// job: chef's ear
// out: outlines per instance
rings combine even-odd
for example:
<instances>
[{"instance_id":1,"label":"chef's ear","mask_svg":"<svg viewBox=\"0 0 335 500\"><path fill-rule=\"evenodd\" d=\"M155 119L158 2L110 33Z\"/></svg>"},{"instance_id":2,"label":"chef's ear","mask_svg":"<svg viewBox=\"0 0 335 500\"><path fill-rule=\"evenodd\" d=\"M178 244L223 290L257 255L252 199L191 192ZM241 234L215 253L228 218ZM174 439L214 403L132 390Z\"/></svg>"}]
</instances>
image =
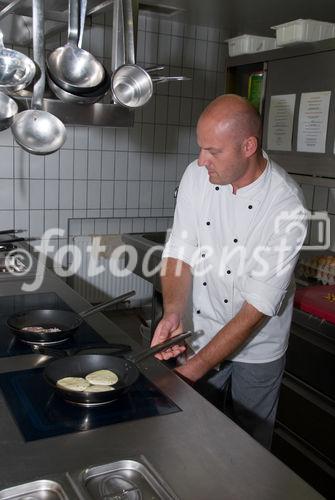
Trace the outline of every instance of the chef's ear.
<instances>
[{"instance_id":1,"label":"chef's ear","mask_svg":"<svg viewBox=\"0 0 335 500\"><path fill-rule=\"evenodd\" d=\"M258 148L258 141L257 137L253 136L251 136L244 140L243 147L246 158L250 158L252 156L257 152Z\"/></svg>"}]
</instances>

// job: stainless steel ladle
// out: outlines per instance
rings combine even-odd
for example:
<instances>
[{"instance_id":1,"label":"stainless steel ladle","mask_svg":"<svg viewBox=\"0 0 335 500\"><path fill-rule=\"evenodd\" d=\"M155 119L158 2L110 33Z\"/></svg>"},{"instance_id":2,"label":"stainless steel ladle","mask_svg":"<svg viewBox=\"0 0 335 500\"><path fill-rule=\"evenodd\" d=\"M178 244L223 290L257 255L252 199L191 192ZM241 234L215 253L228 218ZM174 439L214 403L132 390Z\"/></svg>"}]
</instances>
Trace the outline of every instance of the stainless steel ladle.
<instances>
[{"instance_id":1,"label":"stainless steel ladle","mask_svg":"<svg viewBox=\"0 0 335 500\"><path fill-rule=\"evenodd\" d=\"M101 84L105 77L105 70L102 64L90 53L78 47L78 21L79 17L78 0L69 0L69 17L68 40L67 44L54 50L47 59L47 63L48 69L52 76L54 82L64 90L75 94L80 92L80 90L89 91Z\"/></svg>"},{"instance_id":2,"label":"stainless steel ladle","mask_svg":"<svg viewBox=\"0 0 335 500\"><path fill-rule=\"evenodd\" d=\"M0 91L0 131L4 130L8 128L12 125L13 120L18 111L18 107L16 102L7 95Z\"/></svg>"},{"instance_id":3,"label":"stainless steel ladle","mask_svg":"<svg viewBox=\"0 0 335 500\"><path fill-rule=\"evenodd\" d=\"M40 70L40 77L35 83L32 97L31 110L24 111L15 116L12 126L12 131L15 139L20 146L29 153L44 155L52 153L59 149L64 143L66 139L66 130L64 124L56 117L50 113L42 110L43 97L45 85L44 39L44 0L33 0L33 45L34 59Z\"/></svg>"},{"instance_id":4,"label":"stainless steel ladle","mask_svg":"<svg viewBox=\"0 0 335 500\"><path fill-rule=\"evenodd\" d=\"M14 92L22 90L29 85L34 77L36 68L34 62L27 56L15 50L9 49L4 47L2 31L0 29L0 90L7 92Z\"/></svg>"}]
</instances>

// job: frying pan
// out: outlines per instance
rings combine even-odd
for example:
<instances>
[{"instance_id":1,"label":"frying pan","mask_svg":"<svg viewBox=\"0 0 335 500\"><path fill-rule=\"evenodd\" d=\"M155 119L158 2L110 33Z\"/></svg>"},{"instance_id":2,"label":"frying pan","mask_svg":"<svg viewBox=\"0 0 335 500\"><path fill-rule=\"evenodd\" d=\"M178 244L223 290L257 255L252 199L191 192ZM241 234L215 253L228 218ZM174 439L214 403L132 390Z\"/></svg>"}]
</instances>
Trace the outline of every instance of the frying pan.
<instances>
[{"instance_id":1,"label":"frying pan","mask_svg":"<svg viewBox=\"0 0 335 500\"><path fill-rule=\"evenodd\" d=\"M136 365L140 361L170 346L174 345L191 336L193 332L189 331L180 334L170 339L151 348L145 350L133 356L129 355L123 358L115 356L102 354L79 354L52 361L44 370L44 376L46 381L56 392L61 397L67 402L81 406L90 407L104 405L116 400L128 390L138 379L140 372ZM92 393L84 391L80 392L73 391L57 386L57 381L66 377L84 377L93 371L109 369L118 375L118 382L113 386L115 390L97 393Z\"/></svg>"},{"instance_id":2,"label":"frying pan","mask_svg":"<svg viewBox=\"0 0 335 500\"><path fill-rule=\"evenodd\" d=\"M11 331L19 340L30 343L47 345L47 344L63 342L69 338L81 324L85 318L99 311L104 309L110 305L121 302L135 295L136 291L130 291L96 306L91 307L87 310L77 313L71 311L55 309L39 309L18 313L7 318L7 324ZM59 328L61 331L43 333L27 331L22 331L22 328L32 326L40 326L44 328Z\"/></svg>"}]
</instances>

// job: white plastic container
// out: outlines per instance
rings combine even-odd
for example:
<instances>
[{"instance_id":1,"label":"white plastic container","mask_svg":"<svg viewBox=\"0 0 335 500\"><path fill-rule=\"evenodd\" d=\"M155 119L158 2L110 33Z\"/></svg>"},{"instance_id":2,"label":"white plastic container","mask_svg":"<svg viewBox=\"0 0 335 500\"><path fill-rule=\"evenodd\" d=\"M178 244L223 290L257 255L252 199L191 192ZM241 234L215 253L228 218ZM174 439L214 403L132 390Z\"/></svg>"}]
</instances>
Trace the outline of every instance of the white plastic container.
<instances>
[{"instance_id":1,"label":"white plastic container","mask_svg":"<svg viewBox=\"0 0 335 500\"><path fill-rule=\"evenodd\" d=\"M276 48L276 39L274 38L257 36L253 35L246 34L229 39L227 39L229 56L232 57L243 54L254 53L269 50Z\"/></svg>"},{"instance_id":2,"label":"white plastic container","mask_svg":"<svg viewBox=\"0 0 335 500\"><path fill-rule=\"evenodd\" d=\"M276 30L276 34L277 46L284 46L284 45L302 42L312 42L335 37L335 24L333 23L323 22L310 19L298 19L272 27L272 29Z\"/></svg>"}]
</instances>

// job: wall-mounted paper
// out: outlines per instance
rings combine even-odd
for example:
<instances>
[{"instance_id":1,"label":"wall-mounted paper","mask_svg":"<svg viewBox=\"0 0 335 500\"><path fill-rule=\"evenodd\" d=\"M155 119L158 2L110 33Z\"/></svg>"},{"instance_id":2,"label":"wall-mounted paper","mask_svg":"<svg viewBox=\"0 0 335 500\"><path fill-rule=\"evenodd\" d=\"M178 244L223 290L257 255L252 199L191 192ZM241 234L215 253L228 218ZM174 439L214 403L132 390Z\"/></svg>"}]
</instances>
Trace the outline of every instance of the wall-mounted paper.
<instances>
[{"instance_id":1,"label":"wall-mounted paper","mask_svg":"<svg viewBox=\"0 0 335 500\"><path fill-rule=\"evenodd\" d=\"M271 96L268 122L267 143L267 149L273 150L292 151L292 139L293 121L295 104L296 94L289 94L287 95L275 95Z\"/></svg>"},{"instance_id":2,"label":"wall-mounted paper","mask_svg":"<svg viewBox=\"0 0 335 500\"><path fill-rule=\"evenodd\" d=\"M331 91L324 91L322 92L318 92L302 93L300 103L298 129L297 151L317 153L324 153L325 151L330 99Z\"/></svg>"}]
</instances>

